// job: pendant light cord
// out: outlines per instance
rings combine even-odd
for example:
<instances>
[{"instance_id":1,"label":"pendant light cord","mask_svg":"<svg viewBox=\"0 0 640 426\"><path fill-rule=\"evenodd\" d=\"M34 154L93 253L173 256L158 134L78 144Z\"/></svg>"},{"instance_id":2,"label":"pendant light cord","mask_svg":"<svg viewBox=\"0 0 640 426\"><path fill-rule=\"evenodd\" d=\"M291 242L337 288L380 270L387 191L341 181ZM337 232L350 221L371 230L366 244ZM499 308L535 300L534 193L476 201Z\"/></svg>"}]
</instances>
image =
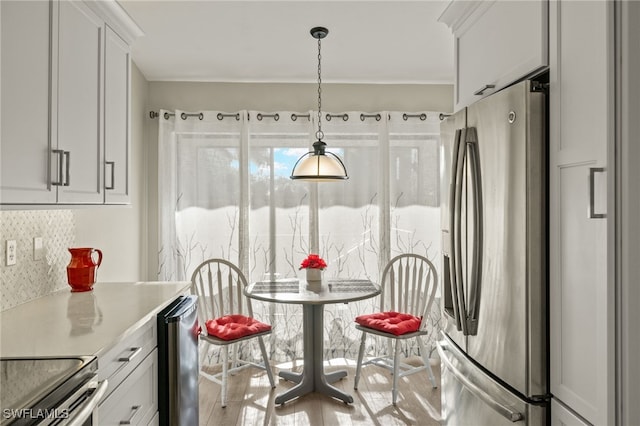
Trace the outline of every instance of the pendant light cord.
<instances>
[{"instance_id":1,"label":"pendant light cord","mask_svg":"<svg viewBox=\"0 0 640 426\"><path fill-rule=\"evenodd\" d=\"M321 36L318 40L318 99L318 130L316 136L320 141L325 136L321 129L322 114L321 111L321 92L322 94L321 85Z\"/></svg>"},{"instance_id":2,"label":"pendant light cord","mask_svg":"<svg viewBox=\"0 0 640 426\"><path fill-rule=\"evenodd\" d=\"M316 133L317 140L313 144L313 150L302 155L294 165L290 178L305 180L313 182L334 181L349 179L343 162L337 155L331 152L325 152L326 143L322 141L324 134L321 127L322 123L321 54L321 39L327 36L328 30L323 27L313 27L310 32L313 38L316 38L318 42L318 107L317 115L318 121L318 129Z\"/></svg>"}]
</instances>

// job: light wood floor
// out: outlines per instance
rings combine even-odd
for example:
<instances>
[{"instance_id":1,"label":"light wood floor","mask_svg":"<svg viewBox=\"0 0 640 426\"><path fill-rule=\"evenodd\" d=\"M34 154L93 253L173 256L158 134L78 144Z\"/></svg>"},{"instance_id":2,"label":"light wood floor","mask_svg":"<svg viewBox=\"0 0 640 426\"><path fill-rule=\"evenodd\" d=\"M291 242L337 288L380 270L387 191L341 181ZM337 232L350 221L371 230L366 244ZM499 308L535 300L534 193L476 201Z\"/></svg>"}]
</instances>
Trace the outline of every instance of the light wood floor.
<instances>
[{"instance_id":1,"label":"light wood floor","mask_svg":"<svg viewBox=\"0 0 640 426\"><path fill-rule=\"evenodd\" d=\"M276 388L271 390L266 372L253 368L248 368L229 378L227 408L220 407L220 386L200 376L199 395L200 410L199 417L201 426L291 425L308 426L335 425L417 425L424 426L439 425L440 415L440 364L432 360L432 368L438 384L438 389L432 389L426 370L400 379L397 407L391 405L391 375L383 368L372 365L363 367L358 391L353 390L355 364L353 360L336 359L325 364L325 371L329 372L346 368L349 376L333 384L354 396L354 404L347 404L324 395L313 393L288 402L282 406L274 406L275 396L295 385L276 376ZM299 371L299 367L294 366L292 370ZM292 366L280 366L287 369ZM279 371L276 366L274 373Z\"/></svg>"}]
</instances>

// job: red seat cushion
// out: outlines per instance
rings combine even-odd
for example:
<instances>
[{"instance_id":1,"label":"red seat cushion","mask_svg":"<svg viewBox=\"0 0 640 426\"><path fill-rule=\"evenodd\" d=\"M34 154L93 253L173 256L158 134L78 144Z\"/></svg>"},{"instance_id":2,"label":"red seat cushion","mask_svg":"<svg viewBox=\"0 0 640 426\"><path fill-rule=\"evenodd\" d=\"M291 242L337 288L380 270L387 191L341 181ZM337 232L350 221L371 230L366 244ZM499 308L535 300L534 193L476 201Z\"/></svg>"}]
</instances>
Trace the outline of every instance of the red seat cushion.
<instances>
[{"instance_id":1,"label":"red seat cushion","mask_svg":"<svg viewBox=\"0 0 640 426\"><path fill-rule=\"evenodd\" d=\"M208 334L223 340L233 340L271 330L271 326L256 320L254 318L241 315L227 315L219 318L207 320L205 324Z\"/></svg>"},{"instance_id":2,"label":"red seat cushion","mask_svg":"<svg viewBox=\"0 0 640 426\"><path fill-rule=\"evenodd\" d=\"M401 313L390 311L371 314L361 315L355 318L355 321L362 326L396 335L401 335L413 332L418 331L421 323L421 317L409 314Z\"/></svg>"}]
</instances>

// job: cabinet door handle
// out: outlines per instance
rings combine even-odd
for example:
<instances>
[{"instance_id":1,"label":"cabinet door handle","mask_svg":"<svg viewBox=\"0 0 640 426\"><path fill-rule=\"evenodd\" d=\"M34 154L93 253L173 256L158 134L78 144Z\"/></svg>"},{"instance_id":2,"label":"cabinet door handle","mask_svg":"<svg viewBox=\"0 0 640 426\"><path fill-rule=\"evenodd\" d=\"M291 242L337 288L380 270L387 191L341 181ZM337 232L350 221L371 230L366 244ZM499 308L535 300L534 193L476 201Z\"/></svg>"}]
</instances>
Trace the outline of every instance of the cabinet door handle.
<instances>
[{"instance_id":1,"label":"cabinet door handle","mask_svg":"<svg viewBox=\"0 0 640 426\"><path fill-rule=\"evenodd\" d=\"M495 88L495 85L491 84L487 84L475 92L474 91L474 95L480 96L483 95L486 90Z\"/></svg>"},{"instance_id":2,"label":"cabinet door handle","mask_svg":"<svg viewBox=\"0 0 640 426\"><path fill-rule=\"evenodd\" d=\"M52 183L53 186L62 186L63 184L63 173L64 161L63 156L64 150L54 149L51 153L58 155L58 180L53 182Z\"/></svg>"},{"instance_id":3,"label":"cabinet door handle","mask_svg":"<svg viewBox=\"0 0 640 426\"><path fill-rule=\"evenodd\" d=\"M605 168L599 167L593 167L589 169L589 196L588 217L591 219L606 218L606 214L602 213L595 213L595 173L605 172Z\"/></svg>"},{"instance_id":4,"label":"cabinet door handle","mask_svg":"<svg viewBox=\"0 0 640 426\"><path fill-rule=\"evenodd\" d=\"M111 184L110 185L105 187L106 190L111 190L115 189L115 162L113 161L106 161L105 164L111 166L111 181L110 179Z\"/></svg>"},{"instance_id":5,"label":"cabinet door handle","mask_svg":"<svg viewBox=\"0 0 640 426\"><path fill-rule=\"evenodd\" d=\"M127 357L121 357L117 360L120 362L129 362L135 358L141 351L143 347L132 347L134 348L130 348L131 354Z\"/></svg>"},{"instance_id":6,"label":"cabinet door handle","mask_svg":"<svg viewBox=\"0 0 640 426\"><path fill-rule=\"evenodd\" d=\"M63 154L65 158L66 167L65 172L66 170L65 176L65 180L63 186L69 186L70 184L70 151L63 151Z\"/></svg>"},{"instance_id":7,"label":"cabinet door handle","mask_svg":"<svg viewBox=\"0 0 640 426\"><path fill-rule=\"evenodd\" d=\"M129 418L124 420L122 420L118 423L122 425L127 425L132 424L133 419L141 407L140 405L136 405L131 407L131 414Z\"/></svg>"}]
</instances>

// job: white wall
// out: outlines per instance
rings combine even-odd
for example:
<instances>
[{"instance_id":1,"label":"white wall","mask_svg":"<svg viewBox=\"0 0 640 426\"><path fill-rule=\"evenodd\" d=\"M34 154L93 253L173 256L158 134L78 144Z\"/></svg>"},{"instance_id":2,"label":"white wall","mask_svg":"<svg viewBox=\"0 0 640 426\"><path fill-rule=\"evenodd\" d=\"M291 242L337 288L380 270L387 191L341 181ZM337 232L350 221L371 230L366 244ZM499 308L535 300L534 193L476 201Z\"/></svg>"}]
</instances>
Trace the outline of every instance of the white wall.
<instances>
[{"instance_id":1,"label":"white wall","mask_svg":"<svg viewBox=\"0 0 640 426\"><path fill-rule=\"evenodd\" d=\"M154 109L219 110L232 112L240 110L279 111L285 110L298 111L317 110L317 84L215 83L180 82L150 82L149 106ZM424 85L322 84L322 110L334 112L362 110L370 112L385 111L436 111L451 112L453 107L453 85Z\"/></svg>"},{"instance_id":2,"label":"white wall","mask_svg":"<svg viewBox=\"0 0 640 426\"><path fill-rule=\"evenodd\" d=\"M103 250L103 261L98 273L98 281L135 281L146 280L146 237L147 193L146 146L144 126L146 125L145 114L149 88L149 84L134 64L132 68L131 123L130 178L130 206L117 206L81 209L74 210L76 229L75 243L77 247L94 247Z\"/></svg>"},{"instance_id":3,"label":"white wall","mask_svg":"<svg viewBox=\"0 0 640 426\"><path fill-rule=\"evenodd\" d=\"M317 110L317 84L212 83L184 82L149 82L148 109L153 111L178 109L195 112L202 110L215 110L233 112L240 110L254 110L268 112ZM453 107L453 85L399 85L347 84L322 84L322 110L328 112L357 111L375 112L382 111L401 111L406 112L429 111L451 112ZM157 228L158 224L157 205L157 141L158 119L149 119L149 111L146 111L148 149L147 153L148 181L148 226L149 230L147 242L149 253L147 279L155 279L158 270L157 255Z\"/></svg>"}]
</instances>

